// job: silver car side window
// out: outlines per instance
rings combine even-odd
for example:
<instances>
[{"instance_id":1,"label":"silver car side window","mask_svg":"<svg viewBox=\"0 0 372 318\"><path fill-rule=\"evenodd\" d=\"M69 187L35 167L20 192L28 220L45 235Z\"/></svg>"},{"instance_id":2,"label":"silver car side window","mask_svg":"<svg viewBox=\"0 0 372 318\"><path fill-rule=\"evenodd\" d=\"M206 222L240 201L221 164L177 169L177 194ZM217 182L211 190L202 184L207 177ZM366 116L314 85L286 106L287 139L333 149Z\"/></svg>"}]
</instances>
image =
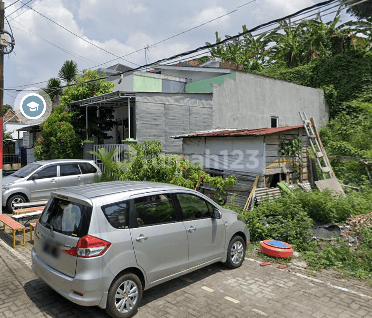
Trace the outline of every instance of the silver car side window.
<instances>
[{"instance_id":1,"label":"silver car side window","mask_svg":"<svg viewBox=\"0 0 372 318\"><path fill-rule=\"evenodd\" d=\"M176 196L178 200L181 207L184 218L184 220L191 220L205 218L210 218L213 214L214 209L213 205L201 198L195 195L187 193L177 193Z\"/></svg>"},{"instance_id":2,"label":"silver car side window","mask_svg":"<svg viewBox=\"0 0 372 318\"><path fill-rule=\"evenodd\" d=\"M171 196L167 194L162 194L158 195L147 196L143 197L134 199L134 204L137 214L137 223L139 227L144 226L167 223L176 221L175 215L175 211Z\"/></svg>"},{"instance_id":3,"label":"silver car side window","mask_svg":"<svg viewBox=\"0 0 372 318\"><path fill-rule=\"evenodd\" d=\"M36 172L37 176L36 180L37 179L53 178L57 177L57 166L55 165L50 165L52 166L44 167L46 168L40 170Z\"/></svg>"},{"instance_id":4,"label":"silver car side window","mask_svg":"<svg viewBox=\"0 0 372 318\"><path fill-rule=\"evenodd\" d=\"M81 174L80 168L79 167L77 163L73 164L61 164L60 167L60 176L64 176L77 175Z\"/></svg>"}]
</instances>

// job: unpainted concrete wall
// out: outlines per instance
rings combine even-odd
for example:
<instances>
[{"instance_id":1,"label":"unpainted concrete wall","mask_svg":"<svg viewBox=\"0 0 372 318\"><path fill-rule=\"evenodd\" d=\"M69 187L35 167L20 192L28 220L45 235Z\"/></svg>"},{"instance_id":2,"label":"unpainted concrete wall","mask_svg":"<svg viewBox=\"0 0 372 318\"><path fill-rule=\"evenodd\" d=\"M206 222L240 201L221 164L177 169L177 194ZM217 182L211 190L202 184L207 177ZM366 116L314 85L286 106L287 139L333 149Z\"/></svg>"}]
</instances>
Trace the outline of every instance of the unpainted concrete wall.
<instances>
[{"instance_id":1,"label":"unpainted concrete wall","mask_svg":"<svg viewBox=\"0 0 372 318\"><path fill-rule=\"evenodd\" d=\"M136 96L135 116L136 120L136 137L138 142L158 140L162 141L163 150L168 153L182 153L182 139L174 139L169 137L181 134L192 133L196 131L212 129L212 94L192 94L138 93Z\"/></svg>"},{"instance_id":2,"label":"unpainted concrete wall","mask_svg":"<svg viewBox=\"0 0 372 318\"><path fill-rule=\"evenodd\" d=\"M324 126L328 120L328 108L326 104L322 90L298 85L284 81L258 75L252 74L237 73L236 79L226 78L223 85L214 84L213 87L213 128L230 129L251 129L269 127L271 126L271 116L275 117L279 117L279 126L288 126L301 125L302 122L298 112L303 111L307 114L308 118L314 117L319 127Z\"/></svg>"}]
</instances>

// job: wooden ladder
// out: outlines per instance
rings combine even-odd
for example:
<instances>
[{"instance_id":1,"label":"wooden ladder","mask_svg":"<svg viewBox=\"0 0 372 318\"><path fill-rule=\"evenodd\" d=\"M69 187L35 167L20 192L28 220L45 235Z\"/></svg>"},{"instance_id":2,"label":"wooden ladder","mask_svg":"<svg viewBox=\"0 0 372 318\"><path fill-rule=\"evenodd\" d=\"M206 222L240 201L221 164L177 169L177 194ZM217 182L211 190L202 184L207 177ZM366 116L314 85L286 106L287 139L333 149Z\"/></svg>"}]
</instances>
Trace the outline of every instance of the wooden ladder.
<instances>
[{"instance_id":1,"label":"wooden ladder","mask_svg":"<svg viewBox=\"0 0 372 318\"><path fill-rule=\"evenodd\" d=\"M328 173L330 178L334 178L335 176L327 155L320 138L318 130L316 126L315 120L313 117L309 120L304 112L299 112L301 119L302 119L304 128L308 137L311 147L316 158L317 163L321 171L323 179L326 179L326 173Z\"/></svg>"}]
</instances>

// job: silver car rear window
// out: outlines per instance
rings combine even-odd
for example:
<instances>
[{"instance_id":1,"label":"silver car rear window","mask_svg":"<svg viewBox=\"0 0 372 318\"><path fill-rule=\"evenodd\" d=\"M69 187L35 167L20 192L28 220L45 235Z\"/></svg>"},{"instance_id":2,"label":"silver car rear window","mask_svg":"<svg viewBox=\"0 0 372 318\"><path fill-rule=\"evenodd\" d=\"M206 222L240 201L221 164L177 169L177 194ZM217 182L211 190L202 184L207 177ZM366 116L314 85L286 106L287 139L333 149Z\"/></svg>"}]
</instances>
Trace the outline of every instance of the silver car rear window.
<instances>
[{"instance_id":1,"label":"silver car rear window","mask_svg":"<svg viewBox=\"0 0 372 318\"><path fill-rule=\"evenodd\" d=\"M52 227L52 230L60 233L66 235L80 237L87 235L90 223L92 211L92 207L90 207L77 203L62 199L56 198L52 198L48 203L41 216L39 221L41 225L48 227Z\"/></svg>"}]
</instances>

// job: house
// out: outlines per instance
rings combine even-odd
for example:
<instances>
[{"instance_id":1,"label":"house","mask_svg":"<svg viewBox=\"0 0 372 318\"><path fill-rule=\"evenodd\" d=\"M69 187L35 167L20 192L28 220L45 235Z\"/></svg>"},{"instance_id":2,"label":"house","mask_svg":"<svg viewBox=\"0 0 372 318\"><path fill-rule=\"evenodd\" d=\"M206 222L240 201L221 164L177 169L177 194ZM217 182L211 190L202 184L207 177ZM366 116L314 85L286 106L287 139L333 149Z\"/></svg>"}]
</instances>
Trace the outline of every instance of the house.
<instances>
[{"instance_id":1,"label":"house","mask_svg":"<svg viewBox=\"0 0 372 318\"><path fill-rule=\"evenodd\" d=\"M99 68L97 71L99 75L105 75L110 76L106 79L115 84L114 91L153 92L178 93L182 93L186 92L186 84L195 82L233 73L235 64L229 62L221 63L213 60L200 65L196 62L191 61L178 63L177 65L162 65L156 66L151 72L140 71L136 71L129 67L122 64L117 64L107 68ZM124 72L122 75L116 75Z\"/></svg>"},{"instance_id":2,"label":"house","mask_svg":"<svg viewBox=\"0 0 372 318\"><path fill-rule=\"evenodd\" d=\"M199 131L222 129L255 129L263 127L270 127L293 126L302 125L302 121L298 113L302 110L315 119L319 126L324 126L328 119L328 110L322 90L302 86L276 79L254 74L237 72L187 84L186 87L191 87L188 93L118 91L71 103L83 107L114 107L117 125L110 133L111 139L105 140L104 144L113 144L118 143L127 138L133 138L140 142L148 140L161 140L165 152L182 153L182 140L169 140L170 136L192 133ZM203 85L207 80L210 86ZM201 89L197 89L199 83ZM89 117L87 123L89 127Z\"/></svg>"},{"instance_id":3,"label":"house","mask_svg":"<svg viewBox=\"0 0 372 318\"><path fill-rule=\"evenodd\" d=\"M4 140L4 144L3 163L6 164L14 164L19 163L21 158L21 154L23 150L23 132L19 130L28 125L22 123L17 115L14 110L10 109L4 114L3 121L4 131L12 135L12 140Z\"/></svg>"},{"instance_id":4,"label":"house","mask_svg":"<svg viewBox=\"0 0 372 318\"><path fill-rule=\"evenodd\" d=\"M182 140L182 154L192 161L197 161L204 167L206 171L214 175L226 176L233 175L237 176L237 185L229 191L237 194L236 203L244 206L255 179L259 175L258 187L263 188L275 187L279 181L290 183L299 181L304 182L309 181L310 163L308 153L308 138L302 125L271 128L232 130L216 130L175 136L172 138ZM297 143L297 156L293 157L286 155L285 149L287 145L293 145L294 139Z\"/></svg>"}]
</instances>

